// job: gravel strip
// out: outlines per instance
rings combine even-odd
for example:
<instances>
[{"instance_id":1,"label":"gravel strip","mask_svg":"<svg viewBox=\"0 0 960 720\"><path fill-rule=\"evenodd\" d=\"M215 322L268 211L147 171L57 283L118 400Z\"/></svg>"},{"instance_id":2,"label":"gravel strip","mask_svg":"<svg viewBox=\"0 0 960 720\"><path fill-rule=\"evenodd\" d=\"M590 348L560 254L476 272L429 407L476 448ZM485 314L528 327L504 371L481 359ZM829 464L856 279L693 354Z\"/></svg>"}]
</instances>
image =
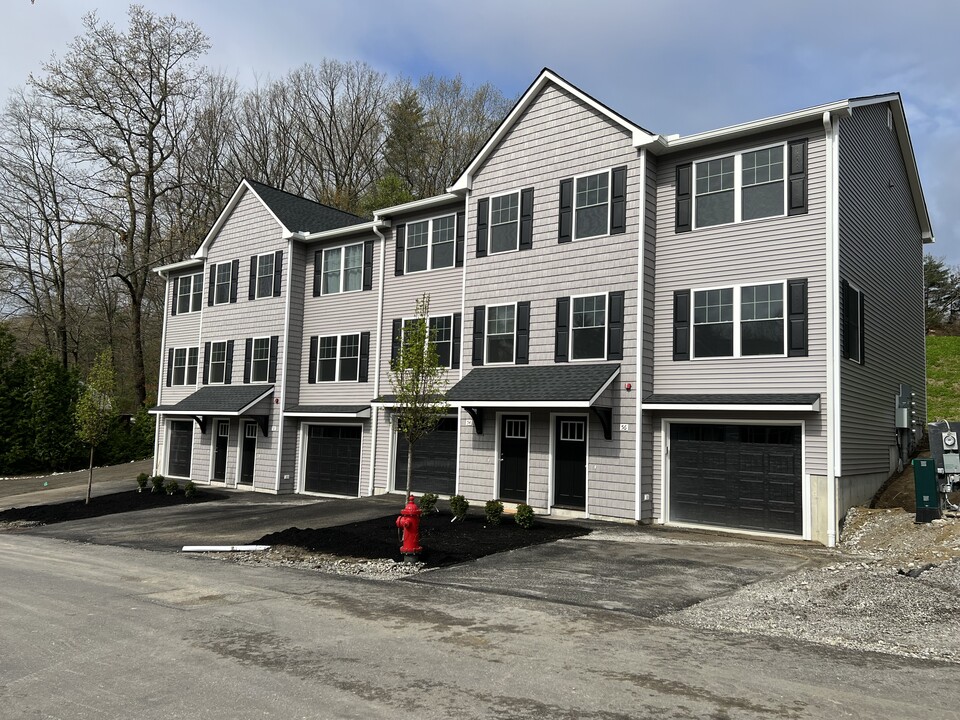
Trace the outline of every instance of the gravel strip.
<instances>
[{"instance_id":1,"label":"gravel strip","mask_svg":"<svg viewBox=\"0 0 960 720\"><path fill-rule=\"evenodd\" d=\"M343 557L309 552L298 548L287 546L273 546L267 550L255 552L232 552L198 553L202 555L245 565L276 565L304 570L341 575L361 576L368 579L385 580L396 580L422 572L426 566L423 562L397 562L391 559L381 559L375 560Z\"/></svg>"}]
</instances>

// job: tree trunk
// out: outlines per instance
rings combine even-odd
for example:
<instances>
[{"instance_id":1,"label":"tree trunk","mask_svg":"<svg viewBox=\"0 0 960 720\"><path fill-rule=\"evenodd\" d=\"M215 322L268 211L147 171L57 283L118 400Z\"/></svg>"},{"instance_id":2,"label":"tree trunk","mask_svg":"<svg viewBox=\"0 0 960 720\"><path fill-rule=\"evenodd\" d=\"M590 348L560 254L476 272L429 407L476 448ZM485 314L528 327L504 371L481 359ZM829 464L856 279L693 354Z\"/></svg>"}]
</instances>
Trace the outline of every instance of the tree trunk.
<instances>
[{"instance_id":1,"label":"tree trunk","mask_svg":"<svg viewBox=\"0 0 960 720\"><path fill-rule=\"evenodd\" d=\"M404 501L405 506L411 494L412 484L413 459L414 449L414 443L408 443L407 471L406 484L406 493Z\"/></svg>"},{"instance_id":2,"label":"tree trunk","mask_svg":"<svg viewBox=\"0 0 960 720\"><path fill-rule=\"evenodd\" d=\"M89 465L88 470L89 471L88 478L88 482L86 494L85 505L90 503L92 489L94 457L94 446L90 445Z\"/></svg>"}]
</instances>

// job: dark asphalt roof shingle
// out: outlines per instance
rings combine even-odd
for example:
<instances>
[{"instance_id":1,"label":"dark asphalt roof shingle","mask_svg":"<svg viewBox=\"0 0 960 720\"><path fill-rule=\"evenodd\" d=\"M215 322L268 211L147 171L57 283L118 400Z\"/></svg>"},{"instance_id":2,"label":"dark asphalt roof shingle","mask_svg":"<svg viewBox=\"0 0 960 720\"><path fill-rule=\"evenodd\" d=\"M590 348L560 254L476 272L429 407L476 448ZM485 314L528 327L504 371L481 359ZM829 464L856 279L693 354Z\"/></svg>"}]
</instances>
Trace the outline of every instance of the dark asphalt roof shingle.
<instances>
[{"instance_id":1,"label":"dark asphalt roof shingle","mask_svg":"<svg viewBox=\"0 0 960 720\"><path fill-rule=\"evenodd\" d=\"M299 405L287 409L284 413L295 414L328 415L341 415L358 414L370 409L370 405Z\"/></svg>"},{"instance_id":2,"label":"dark asphalt roof shingle","mask_svg":"<svg viewBox=\"0 0 960 720\"><path fill-rule=\"evenodd\" d=\"M611 379L620 369L620 364L559 364L538 366L518 366L487 368L475 368L449 390L446 397L448 401L464 403L477 402L581 402L591 400Z\"/></svg>"},{"instance_id":3,"label":"dark asphalt roof shingle","mask_svg":"<svg viewBox=\"0 0 960 720\"><path fill-rule=\"evenodd\" d=\"M229 413L236 414L267 395L272 391L274 386L270 385L205 385L186 398L173 405L156 406L154 412L187 413L206 415Z\"/></svg>"},{"instance_id":4,"label":"dark asphalt roof shingle","mask_svg":"<svg viewBox=\"0 0 960 720\"><path fill-rule=\"evenodd\" d=\"M263 184L248 178L246 181L289 231L294 232L304 231L312 233L335 229L366 222L363 218Z\"/></svg>"},{"instance_id":5,"label":"dark asphalt roof shingle","mask_svg":"<svg viewBox=\"0 0 960 720\"><path fill-rule=\"evenodd\" d=\"M820 398L819 394L812 394L652 394L643 399L643 404L707 405L812 405Z\"/></svg>"}]
</instances>

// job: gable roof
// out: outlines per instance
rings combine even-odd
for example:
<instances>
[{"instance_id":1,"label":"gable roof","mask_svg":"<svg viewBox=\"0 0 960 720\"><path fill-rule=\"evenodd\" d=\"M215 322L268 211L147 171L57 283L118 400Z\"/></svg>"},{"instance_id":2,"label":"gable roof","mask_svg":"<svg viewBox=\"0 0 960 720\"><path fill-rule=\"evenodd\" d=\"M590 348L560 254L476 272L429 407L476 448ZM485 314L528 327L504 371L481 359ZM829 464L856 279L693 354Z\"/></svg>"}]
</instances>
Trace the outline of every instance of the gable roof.
<instances>
[{"instance_id":1,"label":"gable roof","mask_svg":"<svg viewBox=\"0 0 960 720\"><path fill-rule=\"evenodd\" d=\"M485 162L546 86L552 84L572 95L599 114L630 133L634 147L640 147L654 142L659 136L635 124L567 81L548 68L544 68L534 81L523 94L505 118L461 175L447 191L454 192L469 190L472 185L473 176Z\"/></svg>"},{"instance_id":2,"label":"gable roof","mask_svg":"<svg viewBox=\"0 0 960 720\"><path fill-rule=\"evenodd\" d=\"M251 191L280 226L280 237L298 233L313 233L365 223L363 218L331 207L272 187L244 177L241 182L196 252L193 258L205 258L209 247L246 193Z\"/></svg>"}]
</instances>

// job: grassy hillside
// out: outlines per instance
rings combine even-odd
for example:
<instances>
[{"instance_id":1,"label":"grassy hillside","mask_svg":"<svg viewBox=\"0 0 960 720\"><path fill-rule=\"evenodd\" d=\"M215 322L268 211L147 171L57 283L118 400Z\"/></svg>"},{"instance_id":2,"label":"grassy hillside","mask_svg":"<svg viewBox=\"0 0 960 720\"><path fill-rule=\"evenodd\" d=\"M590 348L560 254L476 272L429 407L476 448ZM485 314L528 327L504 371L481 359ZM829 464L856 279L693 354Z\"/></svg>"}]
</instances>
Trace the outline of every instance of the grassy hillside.
<instances>
[{"instance_id":1,"label":"grassy hillside","mask_svg":"<svg viewBox=\"0 0 960 720\"><path fill-rule=\"evenodd\" d=\"M934 421L939 419L960 420L960 336L928 336L926 345L927 357L927 411L928 421Z\"/></svg>"}]
</instances>

